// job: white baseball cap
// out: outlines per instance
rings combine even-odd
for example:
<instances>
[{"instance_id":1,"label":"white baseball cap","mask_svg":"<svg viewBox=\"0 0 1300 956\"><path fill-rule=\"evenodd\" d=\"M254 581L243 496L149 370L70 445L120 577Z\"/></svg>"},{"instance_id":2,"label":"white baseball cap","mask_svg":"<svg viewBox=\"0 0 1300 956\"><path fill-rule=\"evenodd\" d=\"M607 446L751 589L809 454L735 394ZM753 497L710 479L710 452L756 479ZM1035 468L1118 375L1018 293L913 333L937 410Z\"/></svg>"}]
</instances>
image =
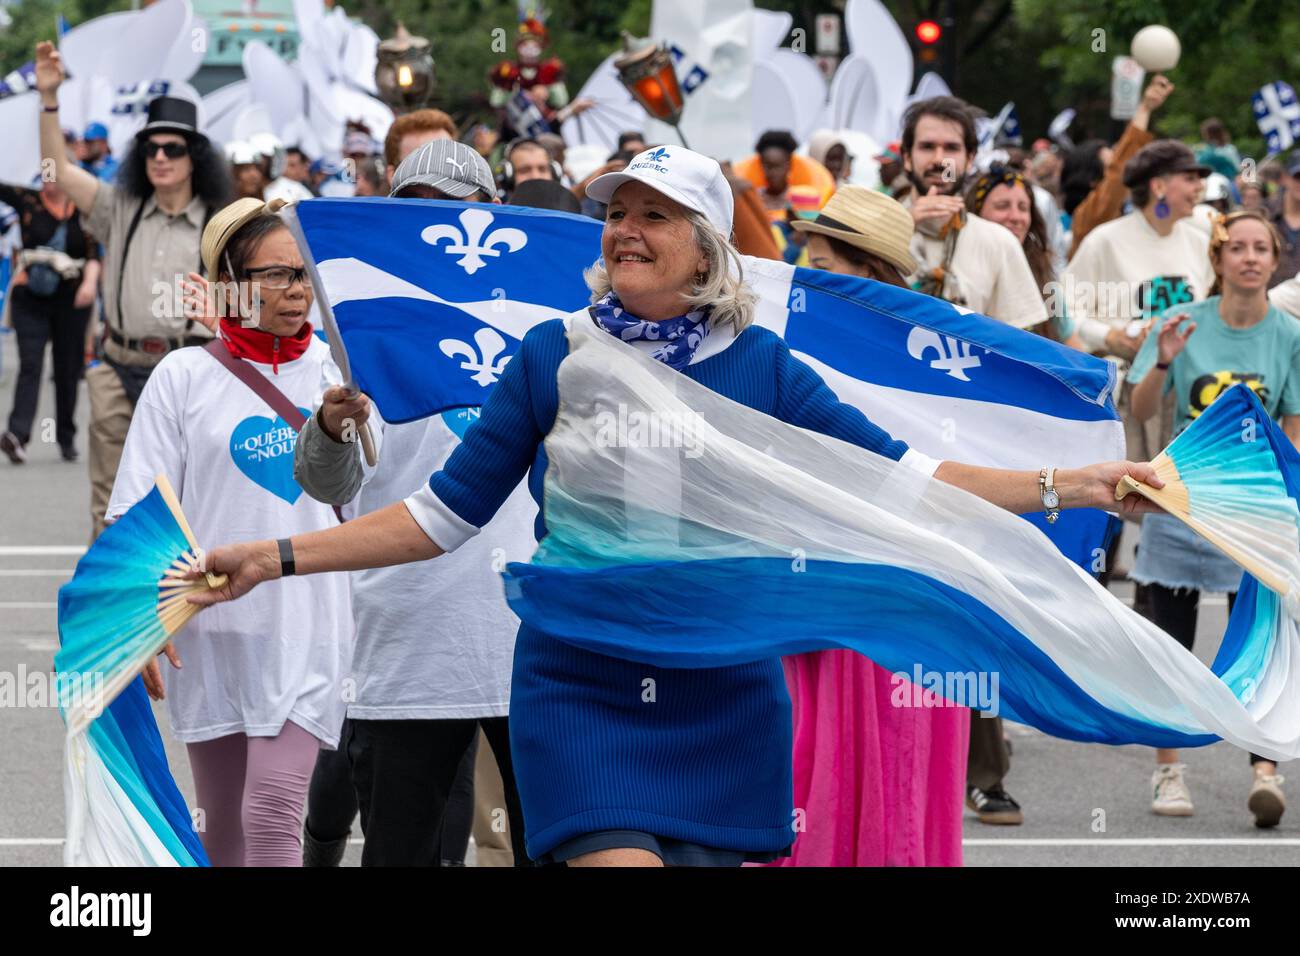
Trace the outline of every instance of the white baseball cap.
<instances>
[{"instance_id":1,"label":"white baseball cap","mask_svg":"<svg viewBox=\"0 0 1300 956\"><path fill-rule=\"evenodd\" d=\"M641 182L683 206L701 214L726 238L730 238L733 225L734 202L732 190L716 160L681 146L670 145L647 149L635 156L624 171L604 174L587 186L586 194L599 202L609 203L618 187L629 181Z\"/></svg>"}]
</instances>

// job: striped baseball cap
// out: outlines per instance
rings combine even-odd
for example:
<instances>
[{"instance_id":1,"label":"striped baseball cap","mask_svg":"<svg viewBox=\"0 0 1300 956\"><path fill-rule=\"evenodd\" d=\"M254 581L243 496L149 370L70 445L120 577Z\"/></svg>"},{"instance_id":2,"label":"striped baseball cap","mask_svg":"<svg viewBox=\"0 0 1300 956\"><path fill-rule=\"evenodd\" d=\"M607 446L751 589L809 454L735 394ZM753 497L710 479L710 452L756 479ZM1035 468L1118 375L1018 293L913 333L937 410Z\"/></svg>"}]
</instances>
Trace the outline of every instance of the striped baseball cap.
<instances>
[{"instance_id":1,"label":"striped baseball cap","mask_svg":"<svg viewBox=\"0 0 1300 956\"><path fill-rule=\"evenodd\" d=\"M487 163L479 153L467 145L451 139L437 139L424 144L405 158L395 170L389 196L396 196L401 189L416 184L426 185L455 198L463 199L480 190L488 200L496 194L495 180Z\"/></svg>"}]
</instances>

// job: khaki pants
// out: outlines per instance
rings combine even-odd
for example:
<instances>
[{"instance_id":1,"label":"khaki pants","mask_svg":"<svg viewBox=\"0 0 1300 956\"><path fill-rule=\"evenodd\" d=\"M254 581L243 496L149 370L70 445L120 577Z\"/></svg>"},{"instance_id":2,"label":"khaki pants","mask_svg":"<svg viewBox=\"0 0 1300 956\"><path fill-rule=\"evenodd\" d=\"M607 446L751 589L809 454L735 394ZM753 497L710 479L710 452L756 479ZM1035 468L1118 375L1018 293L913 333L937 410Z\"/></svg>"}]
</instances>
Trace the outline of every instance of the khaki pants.
<instances>
[{"instance_id":1,"label":"khaki pants","mask_svg":"<svg viewBox=\"0 0 1300 956\"><path fill-rule=\"evenodd\" d=\"M480 728L474 776L474 810L473 833L476 849L476 867L514 867L514 861L509 827L501 828L506 819L504 785L491 747Z\"/></svg>"},{"instance_id":2,"label":"khaki pants","mask_svg":"<svg viewBox=\"0 0 1300 956\"><path fill-rule=\"evenodd\" d=\"M104 361L86 370L85 377L90 403L89 438L89 473L91 493L92 542L104 529L106 512L134 409L125 392L116 372Z\"/></svg>"}]
</instances>

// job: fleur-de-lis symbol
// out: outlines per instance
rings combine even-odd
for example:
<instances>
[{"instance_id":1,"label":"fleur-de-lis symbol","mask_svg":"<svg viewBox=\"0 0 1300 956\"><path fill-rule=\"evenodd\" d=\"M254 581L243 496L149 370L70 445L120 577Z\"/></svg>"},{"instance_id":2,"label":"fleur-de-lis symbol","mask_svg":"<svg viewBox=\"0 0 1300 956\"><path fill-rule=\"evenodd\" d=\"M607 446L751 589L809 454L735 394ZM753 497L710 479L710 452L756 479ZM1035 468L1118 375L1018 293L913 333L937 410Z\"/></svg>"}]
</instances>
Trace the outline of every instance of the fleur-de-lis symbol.
<instances>
[{"instance_id":1,"label":"fleur-de-lis symbol","mask_svg":"<svg viewBox=\"0 0 1300 956\"><path fill-rule=\"evenodd\" d=\"M459 254L463 256L456 262L471 276L486 264L483 257L498 257L503 253L494 247L504 245L508 252L517 252L527 244L527 235L522 231L512 227L498 228L483 236L494 219L493 213L480 209L468 209L460 213L459 220L464 227L464 233L450 224L437 224L426 227L421 234L422 240L436 247L443 238L451 243L443 250L448 254Z\"/></svg>"},{"instance_id":2,"label":"fleur-de-lis symbol","mask_svg":"<svg viewBox=\"0 0 1300 956\"><path fill-rule=\"evenodd\" d=\"M651 161L656 162L661 162L668 157L667 147L659 147L652 152L647 158Z\"/></svg>"},{"instance_id":3,"label":"fleur-de-lis symbol","mask_svg":"<svg viewBox=\"0 0 1300 956\"><path fill-rule=\"evenodd\" d=\"M469 343L455 339L443 339L439 344L441 351L449 358L463 358L460 368L474 372L473 380L484 387L494 383L502 373L511 356L507 355L496 361L506 347L506 342L493 328L482 327L474 335L474 341L477 346L477 352Z\"/></svg>"},{"instance_id":4,"label":"fleur-de-lis symbol","mask_svg":"<svg viewBox=\"0 0 1300 956\"><path fill-rule=\"evenodd\" d=\"M937 332L917 326L913 328L908 337L907 344L908 352L914 359L924 360L927 351L933 349L938 357L929 363L932 368L944 371L951 376L962 381L971 381L964 370L981 366L980 358L972 354L970 344L953 336L941 335Z\"/></svg>"}]
</instances>

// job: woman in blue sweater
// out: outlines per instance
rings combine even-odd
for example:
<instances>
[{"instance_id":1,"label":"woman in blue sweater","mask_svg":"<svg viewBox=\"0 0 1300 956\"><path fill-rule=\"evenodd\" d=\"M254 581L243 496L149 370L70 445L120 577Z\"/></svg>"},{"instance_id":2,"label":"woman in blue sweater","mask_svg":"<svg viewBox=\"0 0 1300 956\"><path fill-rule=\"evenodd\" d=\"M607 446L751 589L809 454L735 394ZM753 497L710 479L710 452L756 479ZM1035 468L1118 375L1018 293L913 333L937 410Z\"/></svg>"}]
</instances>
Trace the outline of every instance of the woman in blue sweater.
<instances>
[{"instance_id":1,"label":"woman in blue sweater","mask_svg":"<svg viewBox=\"0 0 1300 956\"><path fill-rule=\"evenodd\" d=\"M917 468L919 481L933 475L1020 514L1041 507L1115 507L1113 489L1124 474L1160 486L1149 465L1117 462L1080 469L1016 472L935 461L908 449L834 394L813 370L792 356L783 339L751 324L756 300L740 275L740 260L728 241L732 226L732 193L716 161L677 146L641 152L624 171L593 181L587 194L609 204L600 262L588 272L592 308L532 328L461 445L426 486L409 499L325 532L218 548L208 553L208 567L229 574L227 587L203 596L202 604L234 599L258 584L287 574L360 569L428 559L455 549L487 523L525 474L540 506L547 460L543 442L557 415L557 372L568 351L566 332L573 322L590 322L715 391L785 422L850 442ZM790 704L779 659L713 669L662 669L588 652L524 624L517 640L511 701L513 750L531 858L578 865L733 865L783 856L793 841ZM547 534L543 515L538 515L537 537Z\"/></svg>"}]
</instances>

